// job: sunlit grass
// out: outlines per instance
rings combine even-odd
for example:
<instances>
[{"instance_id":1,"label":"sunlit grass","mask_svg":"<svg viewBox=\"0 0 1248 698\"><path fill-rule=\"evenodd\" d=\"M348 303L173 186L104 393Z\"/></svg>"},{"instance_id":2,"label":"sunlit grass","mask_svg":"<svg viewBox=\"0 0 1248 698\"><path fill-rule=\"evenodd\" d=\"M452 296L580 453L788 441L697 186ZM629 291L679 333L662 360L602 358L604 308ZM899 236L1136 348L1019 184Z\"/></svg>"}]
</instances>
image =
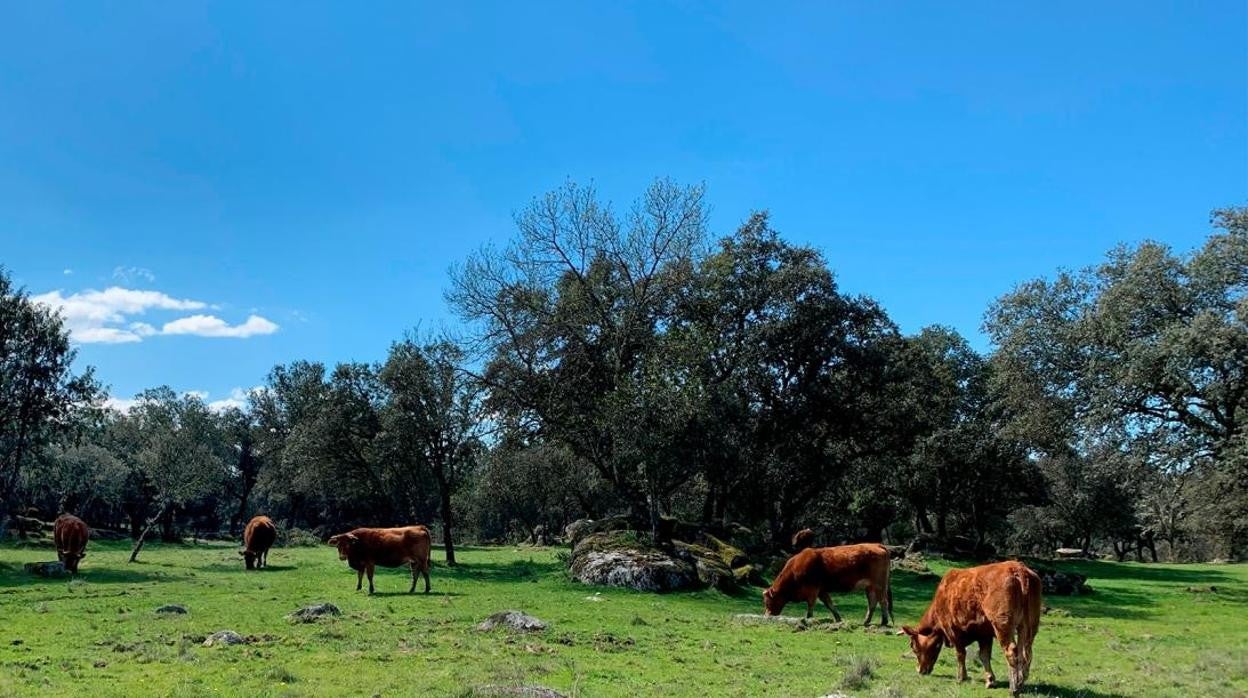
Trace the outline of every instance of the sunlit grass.
<instances>
[{"instance_id":1,"label":"sunlit grass","mask_svg":"<svg viewBox=\"0 0 1248 698\"><path fill-rule=\"evenodd\" d=\"M1005 696L1005 690L983 690L978 666L967 660L973 682L957 684L952 651L943 654L932 677L918 677L904 640L890 633L746 625L734 622L733 614L760 612L758 592L729 597L716 592L657 595L584 587L567 579L553 549L465 547L459 568L434 567L433 593L408 595L408 570L379 570L375 597L354 591L355 577L328 547L275 549L269 570L246 573L233 545L152 546L131 566L123 544L93 543L79 579L52 582L23 573L21 563L55 558L50 548L0 547L0 695L131 696L355 696L473 695L475 688L496 685L543 685L577 696L818 696L836 693L869 696ZM1094 596L1052 599L1038 638L1029 694L1057 696L1248 696L1248 569L1243 566L1147 565L1091 562L1069 565L1090 576ZM476 632L474 625L491 613L507 609L521 609L550 623L548 631L531 635ZM898 622L916 621L934 586L901 573L894 578ZM302 606L327 600L342 608L340 619L294 624L284 616ZM226 628L248 637L248 645L203 648L203 637ZM846 618L862 618L865 600L856 593L837 598ZM188 607L187 615L158 616L153 609L169 602ZM1007 676L1000 649L993 650L997 676ZM1188 586L1216 586L1216 593L1192 593Z\"/></svg>"}]
</instances>

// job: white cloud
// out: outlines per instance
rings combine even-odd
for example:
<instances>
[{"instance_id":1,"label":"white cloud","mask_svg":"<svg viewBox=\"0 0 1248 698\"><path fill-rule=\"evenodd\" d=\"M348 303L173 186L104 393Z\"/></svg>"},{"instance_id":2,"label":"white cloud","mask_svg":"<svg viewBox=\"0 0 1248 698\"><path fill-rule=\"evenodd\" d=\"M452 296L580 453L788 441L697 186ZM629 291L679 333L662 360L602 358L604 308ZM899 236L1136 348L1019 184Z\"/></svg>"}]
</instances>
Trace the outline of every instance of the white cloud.
<instances>
[{"instance_id":1,"label":"white cloud","mask_svg":"<svg viewBox=\"0 0 1248 698\"><path fill-rule=\"evenodd\" d=\"M166 323L161 330L162 335L191 335L207 337L219 337L244 338L259 335L266 335L274 333L279 329L278 325L258 315L251 315L244 323L232 326L220 318L212 315L197 314Z\"/></svg>"},{"instance_id":2,"label":"white cloud","mask_svg":"<svg viewBox=\"0 0 1248 698\"><path fill-rule=\"evenodd\" d=\"M231 408L236 408L242 410L247 408L249 396L263 389L262 387L259 386L246 390L237 387L231 390L229 397L219 400L213 401L208 403L208 408L213 411L218 413L223 412Z\"/></svg>"},{"instance_id":3,"label":"white cloud","mask_svg":"<svg viewBox=\"0 0 1248 698\"><path fill-rule=\"evenodd\" d=\"M159 329L149 323L130 320L131 316L143 315L151 311L176 311L199 310L215 307L198 300L175 298L159 291L132 289L114 286L103 290L88 290L65 295L59 290L33 296L31 300L59 310L74 340L80 343L134 343L155 335L184 335L243 338L274 333L280 326L265 318L254 314L241 324L233 325L214 315L196 314L167 322Z\"/></svg>"},{"instance_id":4,"label":"white cloud","mask_svg":"<svg viewBox=\"0 0 1248 698\"><path fill-rule=\"evenodd\" d=\"M247 389L236 387L231 390L227 398L209 401L210 392L202 390L189 390L182 393L183 397L193 397L205 402L208 409L216 413L221 413L232 408L243 410L247 409L251 395L264 390L264 386L257 386ZM140 401L137 396L133 398L125 398L109 397L104 401L103 406L123 413L129 413Z\"/></svg>"},{"instance_id":5,"label":"white cloud","mask_svg":"<svg viewBox=\"0 0 1248 698\"><path fill-rule=\"evenodd\" d=\"M155 276L150 270L145 268L132 266L128 267L122 266L114 267L113 273L113 277L119 281L129 284L133 284L143 281L150 283L155 281Z\"/></svg>"},{"instance_id":6,"label":"white cloud","mask_svg":"<svg viewBox=\"0 0 1248 698\"><path fill-rule=\"evenodd\" d=\"M123 413L127 413L138 403L138 399L132 399L109 397L104 402L104 407Z\"/></svg>"},{"instance_id":7,"label":"white cloud","mask_svg":"<svg viewBox=\"0 0 1248 698\"><path fill-rule=\"evenodd\" d=\"M63 275L68 276L73 275L74 271L72 270L74 269L67 268L63 269Z\"/></svg>"}]
</instances>

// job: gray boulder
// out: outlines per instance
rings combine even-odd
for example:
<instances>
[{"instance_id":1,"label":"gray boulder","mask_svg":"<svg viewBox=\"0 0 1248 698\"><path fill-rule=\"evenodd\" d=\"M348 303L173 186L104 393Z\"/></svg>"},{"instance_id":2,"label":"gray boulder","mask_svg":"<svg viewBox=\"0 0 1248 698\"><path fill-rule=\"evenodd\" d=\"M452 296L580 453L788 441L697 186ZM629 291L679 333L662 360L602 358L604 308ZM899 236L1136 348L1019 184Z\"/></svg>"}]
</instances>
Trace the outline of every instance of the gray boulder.
<instances>
[{"instance_id":1,"label":"gray boulder","mask_svg":"<svg viewBox=\"0 0 1248 698\"><path fill-rule=\"evenodd\" d=\"M573 579L588 584L620 587L659 592L699 588L703 585L693 562L677 559L640 541L635 533L630 531L609 531L587 535L574 548L570 559L569 572Z\"/></svg>"},{"instance_id":2,"label":"gray boulder","mask_svg":"<svg viewBox=\"0 0 1248 698\"><path fill-rule=\"evenodd\" d=\"M225 646L243 644L247 641L239 634L230 630L221 630L211 635L203 641L203 646L207 647L218 646Z\"/></svg>"},{"instance_id":3,"label":"gray boulder","mask_svg":"<svg viewBox=\"0 0 1248 698\"><path fill-rule=\"evenodd\" d=\"M161 614L185 614L189 611L183 606L175 604L169 604L158 607L154 613Z\"/></svg>"},{"instance_id":4,"label":"gray boulder","mask_svg":"<svg viewBox=\"0 0 1248 698\"><path fill-rule=\"evenodd\" d=\"M49 578L66 576L67 572L64 566L60 561L55 562L45 562L25 563L23 567L26 572L39 576Z\"/></svg>"},{"instance_id":5,"label":"gray boulder","mask_svg":"<svg viewBox=\"0 0 1248 698\"><path fill-rule=\"evenodd\" d=\"M478 631L492 631L498 629L505 629L523 632L533 632L545 630L547 626L544 622L537 618L516 610L500 611L490 616L477 626Z\"/></svg>"},{"instance_id":6,"label":"gray boulder","mask_svg":"<svg viewBox=\"0 0 1248 698\"><path fill-rule=\"evenodd\" d=\"M542 698L565 698L563 694L549 688L538 686L491 686L478 687L472 690L471 696L489 697Z\"/></svg>"},{"instance_id":7,"label":"gray boulder","mask_svg":"<svg viewBox=\"0 0 1248 698\"><path fill-rule=\"evenodd\" d=\"M314 622L323 618L330 617L336 617L341 615L340 609L332 603L324 603L307 606L299 609L286 616L291 621L307 623Z\"/></svg>"}]
</instances>

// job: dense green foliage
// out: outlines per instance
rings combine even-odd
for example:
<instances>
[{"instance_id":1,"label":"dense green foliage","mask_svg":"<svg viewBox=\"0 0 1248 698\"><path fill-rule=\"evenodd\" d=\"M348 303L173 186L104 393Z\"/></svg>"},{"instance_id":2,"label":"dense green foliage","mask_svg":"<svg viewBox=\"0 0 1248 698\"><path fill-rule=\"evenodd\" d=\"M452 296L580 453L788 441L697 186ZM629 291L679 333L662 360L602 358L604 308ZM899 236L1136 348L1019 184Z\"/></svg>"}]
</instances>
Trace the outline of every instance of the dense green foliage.
<instances>
[{"instance_id":1,"label":"dense green foliage","mask_svg":"<svg viewBox=\"0 0 1248 698\"><path fill-rule=\"evenodd\" d=\"M476 688L493 685L541 685L571 696L815 696L842 693L865 696L1000 696L1005 689L984 690L980 681L957 684L953 654L946 649L931 676L918 676L904 638L855 626L838 631L743 624L733 614L761 612L758 592L729 597L713 591L659 595L612 589L597 590L568 581L553 548L461 548L458 567L434 566L432 594L407 595L407 570L379 570L376 596L354 592L355 577L328 547L274 549L268 570L246 573L232 544L152 545L139 564L127 565L127 545L93 543L79 579L72 581L35 579L19 571L22 562L49 558L50 548L0 546L0 694L63 696L258 696L383 695L473 696ZM1071 698L1234 696L1248 692L1248 625L1234 621L1248 613L1248 569L1240 565L1149 565L1088 562L1069 566L1089 576L1097 591L1091 596L1050 598L1035 645L1035 660L1026 696ZM915 622L930 598L934 584L900 572L893 578L898 621ZM504 609L521 609L549 623L548 631L527 635L473 630L487 615ZM292 623L284 616L307 604L336 603L343 616L309 624ZM225 628L252 638L250 645L202 647L204 637ZM865 613L865 598L857 593L837 596L837 603L850 619ZM166 604L183 604L188 614L159 616L154 609ZM1004 660L998 647L992 658L1000 676Z\"/></svg>"},{"instance_id":2,"label":"dense green foliage","mask_svg":"<svg viewBox=\"0 0 1248 698\"><path fill-rule=\"evenodd\" d=\"M213 413L196 397L161 388L146 392L128 414L91 408L92 378L68 372L72 353L58 321L3 283L2 293L6 338L0 409L37 403L24 420L0 420L0 471L7 498L45 518L72 509L97 526L128 529L136 538L158 526L166 541L188 532L235 531L257 511L323 537L348 526L432 522L452 561L455 539L510 541L556 536L573 519L623 513L656 534L662 516L707 523L741 522L780 546L797 528L813 527L821 541L927 539L977 556L1000 551L1049 554L1059 546L1177 559L1248 558L1248 212L1236 208L1215 213L1216 232L1198 250L1181 254L1152 242L1116 249L1099 265L1021 284L989 307L984 324L995 350L983 356L953 330L935 325L905 336L874 299L844 293L821 252L784 241L764 213L753 213L735 233L714 240L707 231L702 189L658 181L625 213L600 201L592 189L570 184L534 200L516 215L516 236L505 245L484 248L452 272L446 300L464 321L462 337L409 337L393 344L384 362L325 365L298 360L275 367L244 409ZM38 373L42 392L19 392Z\"/></svg>"}]
</instances>

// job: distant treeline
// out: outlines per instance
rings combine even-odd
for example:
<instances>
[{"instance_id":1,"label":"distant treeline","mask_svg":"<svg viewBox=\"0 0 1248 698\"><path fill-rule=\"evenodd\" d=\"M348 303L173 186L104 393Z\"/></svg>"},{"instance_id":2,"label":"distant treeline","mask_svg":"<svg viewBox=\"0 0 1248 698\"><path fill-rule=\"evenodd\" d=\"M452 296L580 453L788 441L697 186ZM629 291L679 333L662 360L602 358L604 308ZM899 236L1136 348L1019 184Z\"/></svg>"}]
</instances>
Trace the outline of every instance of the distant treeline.
<instances>
[{"instance_id":1,"label":"distant treeline","mask_svg":"<svg viewBox=\"0 0 1248 698\"><path fill-rule=\"evenodd\" d=\"M715 240L707 231L702 189L658 181L623 214L600 202L593 190L570 184L534 200L516 216L517 233L508 245L483 249L453 270L446 300L463 321L463 336L412 335L395 342L380 364L292 362L275 367L244 408L213 412L198 397L160 388L145 392L125 414L102 407L103 393L90 370L74 373L72 347L60 319L36 304L0 270L0 492L5 510L48 517L67 509L100 526L140 532L152 524L168 538L194 531L237 531L254 512L324 535L358 524L434 523L451 547L452 540L515 541L555 532L574 519L627 512L656 532L662 516L702 522L741 522L781 543L798 528L813 527L822 541L881 540L902 544L917 536L978 552L1050 553L1057 546L1170 559L1246 558L1248 550L1248 208L1215 211L1215 230L1198 250L1178 252L1153 242L1115 248L1100 265L1021 284L987 308L984 323L994 352L980 355L955 331L938 325L904 336L874 299L843 293L821 252L788 243L756 212L734 234Z\"/></svg>"}]
</instances>

